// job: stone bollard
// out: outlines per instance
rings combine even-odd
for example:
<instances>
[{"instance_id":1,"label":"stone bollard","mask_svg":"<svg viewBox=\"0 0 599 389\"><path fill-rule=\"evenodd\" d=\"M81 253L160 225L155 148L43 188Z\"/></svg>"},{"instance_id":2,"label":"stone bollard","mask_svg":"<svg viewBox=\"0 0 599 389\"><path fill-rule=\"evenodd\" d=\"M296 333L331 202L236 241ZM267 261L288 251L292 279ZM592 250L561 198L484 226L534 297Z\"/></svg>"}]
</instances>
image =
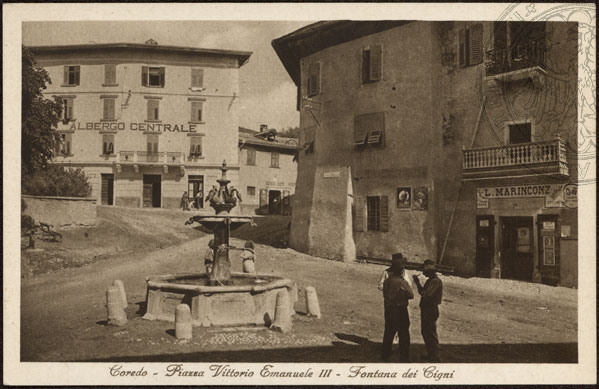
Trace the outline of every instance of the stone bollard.
<instances>
[{"instance_id":1,"label":"stone bollard","mask_svg":"<svg viewBox=\"0 0 599 389\"><path fill-rule=\"evenodd\" d=\"M114 286L118 287L121 299L123 306L124 309L126 309L128 305L125 291L124 284L121 280L115 280L113 284L113 286Z\"/></svg>"},{"instance_id":2,"label":"stone bollard","mask_svg":"<svg viewBox=\"0 0 599 389\"><path fill-rule=\"evenodd\" d=\"M276 301L274 322L270 328L279 331L283 333L290 332L292 325L291 317L290 300L289 294L286 288L277 292L277 297Z\"/></svg>"},{"instance_id":3,"label":"stone bollard","mask_svg":"<svg viewBox=\"0 0 599 389\"><path fill-rule=\"evenodd\" d=\"M187 340L192 338L192 322L191 318L190 307L186 304L180 304L176 307L175 318L175 337L178 339L182 339Z\"/></svg>"},{"instance_id":4,"label":"stone bollard","mask_svg":"<svg viewBox=\"0 0 599 389\"><path fill-rule=\"evenodd\" d=\"M108 288L106 294L107 304L107 319L108 325L124 326L127 322L126 314L123 308L121 299L120 292L117 286L112 286Z\"/></svg>"},{"instance_id":5,"label":"stone bollard","mask_svg":"<svg viewBox=\"0 0 599 389\"><path fill-rule=\"evenodd\" d=\"M309 286L305 288L306 306L307 314L311 316L315 316L317 318L321 318L321 315L317 296L316 291L314 287Z\"/></svg>"},{"instance_id":6,"label":"stone bollard","mask_svg":"<svg viewBox=\"0 0 599 389\"><path fill-rule=\"evenodd\" d=\"M290 290L292 302L293 303L297 302L299 300L298 293L298 288L296 283L294 282L291 287L291 290Z\"/></svg>"}]
</instances>

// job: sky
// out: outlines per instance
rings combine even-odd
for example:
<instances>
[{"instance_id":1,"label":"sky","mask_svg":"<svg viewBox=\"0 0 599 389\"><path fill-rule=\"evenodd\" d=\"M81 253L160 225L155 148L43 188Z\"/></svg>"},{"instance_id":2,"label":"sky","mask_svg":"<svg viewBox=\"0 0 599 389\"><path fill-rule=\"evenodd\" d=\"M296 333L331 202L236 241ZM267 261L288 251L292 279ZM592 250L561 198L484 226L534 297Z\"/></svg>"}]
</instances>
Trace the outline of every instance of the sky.
<instances>
[{"instance_id":1,"label":"sky","mask_svg":"<svg viewBox=\"0 0 599 389\"><path fill-rule=\"evenodd\" d=\"M242 105L239 126L258 130L261 124L267 124L269 128L282 129L299 125L299 114L296 110L296 88L270 44L272 40L313 22L291 21L100 21L70 21L68 22L23 22L23 45L46 45L124 42L131 43L142 43L151 38L160 44L208 48L253 51L248 63L241 67L239 77Z\"/></svg>"}]
</instances>

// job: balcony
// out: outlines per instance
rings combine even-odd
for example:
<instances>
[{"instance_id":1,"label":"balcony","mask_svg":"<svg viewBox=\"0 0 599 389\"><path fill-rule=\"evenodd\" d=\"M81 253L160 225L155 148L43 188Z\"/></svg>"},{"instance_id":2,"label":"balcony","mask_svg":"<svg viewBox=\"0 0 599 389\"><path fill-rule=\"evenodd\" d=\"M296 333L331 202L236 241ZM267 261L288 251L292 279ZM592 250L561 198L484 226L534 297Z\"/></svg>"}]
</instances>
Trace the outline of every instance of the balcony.
<instances>
[{"instance_id":1,"label":"balcony","mask_svg":"<svg viewBox=\"0 0 599 389\"><path fill-rule=\"evenodd\" d=\"M565 178L569 175L567 159L566 143L560 137L550 141L515 144L493 147L489 147L463 150L463 179L477 179L504 178L520 176L543 175L548 175Z\"/></svg>"},{"instance_id":2,"label":"balcony","mask_svg":"<svg viewBox=\"0 0 599 389\"><path fill-rule=\"evenodd\" d=\"M487 51L485 63L487 79L506 82L521 80L527 78L531 78L535 84L541 81L540 76L546 75L545 67L546 49L546 45L544 40L528 40L524 43L510 46L508 49L492 50Z\"/></svg>"},{"instance_id":3,"label":"balcony","mask_svg":"<svg viewBox=\"0 0 599 389\"><path fill-rule=\"evenodd\" d=\"M117 154L117 158L115 163L118 171L120 174L123 165L132 165L137 174L139 171L139 166L162 166L165 173L168 173L169 166L174 167L178 166L181 170L182 174L184 174L184 154L181 152L158 152L136 151L121 151Z\"/></svg>"}]
</instances>

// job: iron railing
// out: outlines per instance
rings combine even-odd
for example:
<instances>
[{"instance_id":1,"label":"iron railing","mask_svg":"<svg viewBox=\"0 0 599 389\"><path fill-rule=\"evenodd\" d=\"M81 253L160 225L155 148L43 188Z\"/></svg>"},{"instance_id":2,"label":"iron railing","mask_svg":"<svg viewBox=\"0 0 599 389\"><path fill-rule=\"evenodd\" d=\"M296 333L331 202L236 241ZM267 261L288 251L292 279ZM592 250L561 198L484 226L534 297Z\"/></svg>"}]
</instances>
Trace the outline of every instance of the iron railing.
<instances>
[{"instance_id":1,"label":"iron railing","mask_svg":"<svg viewBox=\"0 0 599 389\"><path fill-rule=\"evenodd\" d=\"M537 66L543 68L545 67L545 63L546 45L544 40L529 40L524 43L513 45L506 49L498 49L486 51L486 59L485 64L487 71L487 75L495 75L528 68L532 68Z\"/></svg>"},{"instance_id":2,"label":"iron railing","mask_svg":"<svg viewBox=\"0 0 599 389\"><path fill-rule=\"evenodd\" d=\"M158 152L136 151L120 151L117 155L117 163L151 163L174 164L184 164L184 153L180 152Z\"/></svg>"}]
</instances>

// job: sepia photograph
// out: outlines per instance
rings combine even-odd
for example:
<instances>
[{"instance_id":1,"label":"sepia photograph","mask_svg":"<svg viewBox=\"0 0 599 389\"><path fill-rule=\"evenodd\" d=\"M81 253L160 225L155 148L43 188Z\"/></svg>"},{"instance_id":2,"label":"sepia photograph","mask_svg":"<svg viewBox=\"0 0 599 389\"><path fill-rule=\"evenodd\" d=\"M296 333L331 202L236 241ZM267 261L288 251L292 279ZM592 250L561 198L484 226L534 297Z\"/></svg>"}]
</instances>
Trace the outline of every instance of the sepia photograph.
<instances>
[{"instance_id":1,"label":"sepia photograph","mask_svg":"<svg viewBox=\"0 0 599 389\"><path fill-rule=\"evenodd\" d=\"M336 384L596 383L596 192L595 4L523 3L472 4L423 4L313 4L220 4L215 6L155 3L145 10L138 4L54 4L4 4L4 24L4 148L4 384Z\"/></svg>"}]
</instances>

